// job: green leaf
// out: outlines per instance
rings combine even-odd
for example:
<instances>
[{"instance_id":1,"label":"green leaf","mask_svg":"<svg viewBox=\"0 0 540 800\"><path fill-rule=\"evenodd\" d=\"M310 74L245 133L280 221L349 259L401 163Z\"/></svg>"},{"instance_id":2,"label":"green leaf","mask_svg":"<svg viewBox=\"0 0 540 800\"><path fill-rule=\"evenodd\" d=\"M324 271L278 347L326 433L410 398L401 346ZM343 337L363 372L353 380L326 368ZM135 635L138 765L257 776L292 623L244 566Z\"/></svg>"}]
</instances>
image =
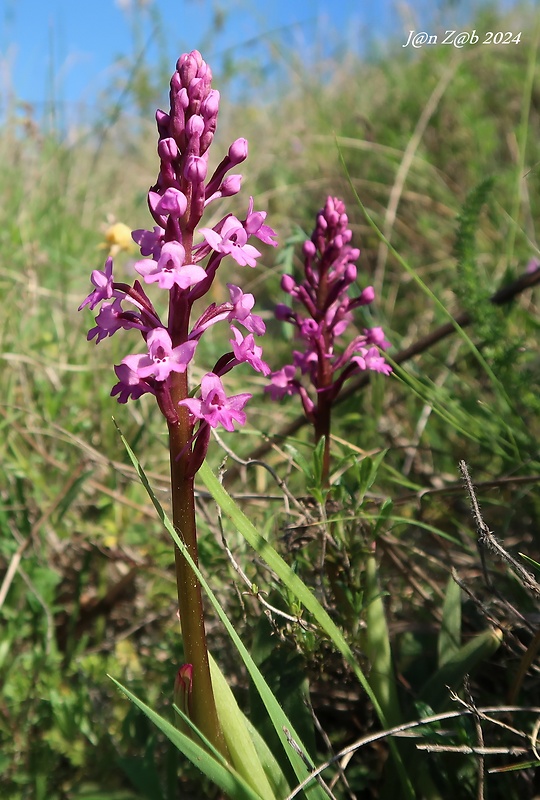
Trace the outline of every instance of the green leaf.
<instances>
[{"instance_id":1,"label":"green leaf","mask_svg":"<svg viewBox=\"0 0 540 800\"><path fill-rule=\"evenodd\" d=\"M318 496L316 498L320 503L321 499L322 487L322 480L324 465L325 437L321 437L321 438L313 450L312 455L312 485L307 486L308 491L315 490Z\"/></svg>"},{"instance_id":2,"label":"green leaf","mask_svg":"<svg viewBox=\"0 0 540 800\"><path fill-rule=\"evenodd\" d=\"M371 552L366 557L364 578L365 582L365 614L366 626L363 634L364 649L370 664L369 681L375 695L384 713L388 724L392 727L398 725L403 721L397 692L397 687L393 665L390 641L384 605L378 578L378 571L375 553Z\"/></svg>"},{"instance_id":3,"label":"green leaf","mask_svg":"<svg viewBox=\"0 0 540 800\"><path fill-rule=\"evenodd\" d=\"M117 759L118 764L127 776L133 786L137 787L138 797L144 797L148 800L164 800L163 792L160 789L160 778L156 764L155 751L155 742L152 738L147 746L145 746L145 752L141 755L125 756Z\"/></svg>"},{"instance_id":4,"label":"green leaf","mask_svg":"<svg viewBox=\"0 0 540 800\"><path fill-rule=\"evenodd\" d=\"M376 479L379 468L387 453L387 450L383 450L373 458L367 457L361 460L359 474L359 486L358 491L361 497L357 500L358 506L362 503L366 493L371 487Z\"/></svg>"},{"instance_id":5,"label":"green leaf","mask_svg":"<svg viewBox=\"0 0 540 800\"><path fill-rule=\"evenodd\" d=\"M293 460L300 469L304 475L307 483L312 482L313 480L313 473L312 466L309 462L298 449L289 443L284 446L285 451L288 452Z\"/></svg>"},{"instance_id":6,"label":"green leaf","mask_svg":"<svg viewBox=\"0 0 540 800\"><path fill-rule=\"evenodd\" d=\"M245 719L227 682L215 661L209 653L212 684L218 717L234 767L247 783L257 790L263 800L275 800L275 788L287 784L281 770L272 774L274 789L270 785L252 738L245 724Z\"/></svg>"},{"instance_id":7,"label":"green leaf","mask_svg":"<svg viewBox=\"0 0 540 800\"><path fill-rule=\"evenodd\" d=\"M488 629L478 635L452 655L448 660L426 683L420 693L421 699L436 711L440 711L449 700L449 689L456 689L462 682L465 676L474 670L476 666L495 653L502 641L503 635L499 629Z\"/></svg>"},{"instance_id":8,"label":"green leaf","mask_svg":"<svg viewBox=\"0 0 540 800\"><path fill-rule=\"evenodd\" d=\"M520 552L519 555L525 560L537 569L540 570L540 563L539 563L527 555L523 553Z\"/></svg>"},{"instance_id":9,"label":"green leaf","mask_svg":"<svg viewBox=\"0 0 540 800\"><path fill-rule=\"evenodd\" d=\"M70 487L67 493L62 498L56 510L57 516L57 524L61 521L65 514L69 509L74 501L77 499L81 489L84 485L88 477L93 474L93 470L87 470L80 475Z\"/></svg>"},{"instance_id":10,"label":"green leaf","mask_svg":"<svg viewBox=\"0 0 540 800\"><path fill-rule=\"evenodd\" d=\"M205 749L191 739L141 701L120 683L110 676L113 681L117 686L167 737L179 750L215 784L228 795L236 800L261 800L261 796L257 793L222 759L221 763Z\"/></svg>"},{"instance_id":11,"label":"green leaf","mask_svg":"<svg viewBox=\"0 0 540 800\"><path fill-rule=\"evenodd\" d=\"M451 575L448 580L446 593L443 605L441 627L438 639L438 666L442 667L454 657L458 653L461 642L461 589Z\"/></svg>"}]
</instances>

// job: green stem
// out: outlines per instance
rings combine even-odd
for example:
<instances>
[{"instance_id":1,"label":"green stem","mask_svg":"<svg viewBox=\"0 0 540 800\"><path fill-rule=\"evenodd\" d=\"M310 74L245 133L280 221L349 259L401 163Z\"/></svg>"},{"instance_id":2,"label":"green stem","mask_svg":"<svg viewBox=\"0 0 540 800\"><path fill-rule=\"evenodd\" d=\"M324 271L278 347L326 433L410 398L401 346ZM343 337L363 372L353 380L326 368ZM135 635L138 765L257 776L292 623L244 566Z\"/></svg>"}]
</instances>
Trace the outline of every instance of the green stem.
<instances>
[{"instance_id":1,"label":"green stem","mask_svg":"<svg viewBox=\"0 0 540 800\"><path fill-rule=\"evenodd\" d=\"M218 719L210 674L204 622L204 611L200 583L179 550L175 546L175 561L178 595L178 602L184 648L184 661L192 665L191 708L191 719L212 744L228 759L228 752ZM198 565L198 555L194 495L194 479L188 476L187 470L191 449L188 444L191 432L187 408L179 407L179 423L169 425L170 456L173 524L194 562ZM172 398L177 408L178 399L187 396L187 374L174 373Z\"/></svg>"}]
</instances>

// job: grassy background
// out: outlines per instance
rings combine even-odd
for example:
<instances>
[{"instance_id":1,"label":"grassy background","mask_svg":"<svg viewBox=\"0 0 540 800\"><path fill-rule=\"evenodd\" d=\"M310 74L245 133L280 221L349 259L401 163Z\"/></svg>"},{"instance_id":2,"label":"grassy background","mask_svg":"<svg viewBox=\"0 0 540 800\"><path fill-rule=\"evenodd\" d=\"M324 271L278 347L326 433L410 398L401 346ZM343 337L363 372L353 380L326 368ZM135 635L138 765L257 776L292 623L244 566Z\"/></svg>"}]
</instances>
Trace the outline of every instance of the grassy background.
<instances>
[{"instance_id":1,"label":"grassy background","mask_svg":"<svg viewBox=\"0 0 540 800\"><path fill-rule=\"evenodd\" d=\"M457 633L464 644L492 625L504 631L504 645L476 661L469 692L479 706L518 702L523 708L540 706L535 653L538 618L535 602L502 562L488 558L491 584L484 580L468 503L456 466L461 458L471 464L486 522L510 551L538 559L538 290L527 290L511 304L495 310L485 298L523 272L537 248L540 87L536 62L537 19L523 11L503 19L486 10L470 23L478 30L524 30L520 45L424 49L412 54L396 45L389 56L362 60L350 54L307 71L292 53L278 50L289 71L280 85L266 85L258 72L251 96L223 105L215 158L239 135L251 141L244 185L280 236L279 252L266 252L259 270L223 276L254 292L268 324L267 359L276 370L288 357L287 331L271 318L282 271L295 267L294 243L312 231L314 214L329 193L346 199L356 246L361 246L360 281L378 289L372 324L383 324L396 353L464 309L475 316L469 332L474 348L456 333L343 403L335 417L335 455L357 454L357 464L338 481L339 542L327 544L327 574L319 574L323 534L301 470L280 443L267 457L295 497L307 498L301 508L288 508L278 487L263 469L244 471L226 484L258 527L322 598L367 669L370 655L365 638L366 543L377 533L377 564L405 719L417 719L422 705L438 710L449 706L446 692L424 690L440 661L441 631L448 618L449 568L454 565L471 594L462 593ZM175 754L110 685L109 672L161 710L170 704L174 676L182 657L175 617L171 546L135 477L110 419L114 414L165 503L167 499L167 450L163 423L150 401L119 407L109 397L114 364L135 347L132 337L119 335L97 347L85 341L91 315L75 311L87 291L89 271L102 265L104 230L109 216L135 228L149 225L144 196L157 171L154 124L136 112L152 104L153 91L143 64L130 77L120 105L104 108L97 124L64 134L34 119L30 109L13 107L0 132L0 256L2 399L0 405L0 572L3 576L0 613L0 790L4 798L158 798L216 796L182 765L178 779ZM258 600L246 596L222 548L213 505L201 497L201 562L222 602L289 712L322 759L372 729L374 715L355 681L321 636L275 617L270 625ZM253 391L248 428L224 441L244 458L300 410L294 403L274 405L263 395L260 377L237 373L235 391ZM440 797L477 797L478 760L462 754L423 755L440 780ZM386 752L365 748L351 763L336 796L373 797L379 790ZM225 532L236 559L273 604L294 615L292 600L231 530ZM216 621L209 619L210 642L243 703L259 718L257 703ZM536 788L534 768L487 776L488 797L533 797ZM532 760L528 739L535 716L507 716L522 738L486 725L488 745L524 747L523 762ZM476 742L473 726L464 722L437 740L452 744ZM388 450L366 495L364 455ZM356 200L356 194L408 267L385 248ZM300 455L311 453L309 430L300 430L292 439ZM201 354L210 363L221 347L218 333ZM488 766L504 766L517 760L506 753L491 756ZM318 734L303 701L309 685ZM130 253L118 256L118 271L130 272ZM210 460L217 467L224 454L215 444Z\"/></svg>"}]
</instances>

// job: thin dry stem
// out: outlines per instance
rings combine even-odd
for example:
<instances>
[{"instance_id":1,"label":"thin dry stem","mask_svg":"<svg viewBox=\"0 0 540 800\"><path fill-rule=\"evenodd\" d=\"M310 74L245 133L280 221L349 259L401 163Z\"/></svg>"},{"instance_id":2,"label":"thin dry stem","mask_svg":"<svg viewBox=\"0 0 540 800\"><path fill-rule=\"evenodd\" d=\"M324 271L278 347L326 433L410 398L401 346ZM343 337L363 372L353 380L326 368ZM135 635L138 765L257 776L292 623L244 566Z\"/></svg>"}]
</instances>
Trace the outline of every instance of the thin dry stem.
<instances>
[{"instance_id":1,"label":"thin dry stem","mask_svg":"<svg viewBox=\"0 0 540 800\"><path fill-rule=\"evenodd\" d=\"M457 711L449 712L433 715L412 722L400 724L389 729L365 736L340 751L334 756L319 766L287 796L284 800L292 800L307 786L332 764L342 760L342 766L346 766L354 752L367 745L391 736L403 735L415 728L451 719L472 715L472 711L468 707ZM540 707L533 707L503 706L501 707L489 707L477 709L480 714L509 713L529 713L540 714Z\"/></svg>"},{"instance_id":2,"label":"thin dry stem","mask_svg":"<svg viewBox=\"0 0 540 800\"><path fill-rule=\"evenodd\" d=\"M508 565L523 587L538 597L540 593L540 585L530 573L514 558L510 555L498 541L486 524L483 519L469 472L466 464L463 460L458 463L470 499L472 514L475 521L478 537L478 546L486 579L489 584L485 562L485 550L488 549L493 552Z\"/></svg>"}]
</instances>

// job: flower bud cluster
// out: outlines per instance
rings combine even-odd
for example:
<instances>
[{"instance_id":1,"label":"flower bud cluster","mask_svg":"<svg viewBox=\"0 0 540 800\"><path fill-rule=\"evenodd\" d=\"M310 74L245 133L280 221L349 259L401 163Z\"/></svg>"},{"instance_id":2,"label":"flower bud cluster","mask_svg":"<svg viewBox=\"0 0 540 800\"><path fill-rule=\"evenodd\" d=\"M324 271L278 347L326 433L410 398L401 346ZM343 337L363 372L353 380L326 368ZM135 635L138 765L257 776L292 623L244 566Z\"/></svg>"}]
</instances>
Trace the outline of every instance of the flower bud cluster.
<instances>
[{"instance_id":1,"label":"flower bud cluster","mask_svg":"<svg viewBox=\"0 0 540 800\"><path fill-rule=\"evenodd\" d=\"M265 326L261 318L252 312L255 297L228 283L230 301L217 305L212 302L192 325L190 317L194 302L208 293L223 258L230 255L239 265L253 267L262 253L248 241L253 236L267 244L276 245L274 231L265 224L266 212L254 212L251 197L244 220L227 213L214 227L198 227L206 207L217 200L237 194L241 187L241 175L228 173L247 158L248 148L246 139L237 139L212 174L208 178L208 156L216 128L220 96L211 86L212 73L197 50L179 58L170 83L170 111L157 111L159 173L155 185L148 191L148 206L154 222L152 230L134 230L131 237L139 247L142 258L133 267L146 285L155 284L168 293L168 317L163 320L138 279L131 285L114 280L112 258L107 259L104 270L94 270L91 279L94 289L79 307L99 308L94 325L87 338L98 342L122 329L139 329L146 346L146 352L127 356L115 369L118 381L111 391L121 404L147 393L155 394L160 409L171 426L179 422L179 405L187 407L193 432L192 443L200 439L197 463L202 461L209 436L209 428L222 424L228 431L245 422L244 406L251 394L227 397L221 378L237 364L246 362L266 376L270 371L253 337L264 333ZM172 391L175 373L185 373L203 333L218 321L227 321L232 329L231 348L202 379L199 397Z\"/></svg>"},{"instance_id":2,"label":"flower bud cluster","mask_svg":"<svg viewBox=\"0 0 540 800\"><path fill-rule=\"evenodd\" d=\"M274 311L277 319L294 324L301 347L293 352L293 362L272 373L266 389L275 401L294 393L300 396L306 416L311 422L315 422L320 404L331 406L347 379L360 371L371 370L388 374L393 371L380 352L389 346L380 327L365 329L343 348L336 349L336 345L352 321L354 311L361 306L370 304L374 298L374 290L370 285L354 297L350 293L357 280L357 260L361 252L351 245L352 233L349 227L344 203L336 198L328 197L324 208L319 211L312 237L303 244L303 277L299 282L291 275L282 276L281 287L292 299L291 305L279 303ZM310 394L305 385L306 377L316 392Z\"/></svg>"}]
</instances>

